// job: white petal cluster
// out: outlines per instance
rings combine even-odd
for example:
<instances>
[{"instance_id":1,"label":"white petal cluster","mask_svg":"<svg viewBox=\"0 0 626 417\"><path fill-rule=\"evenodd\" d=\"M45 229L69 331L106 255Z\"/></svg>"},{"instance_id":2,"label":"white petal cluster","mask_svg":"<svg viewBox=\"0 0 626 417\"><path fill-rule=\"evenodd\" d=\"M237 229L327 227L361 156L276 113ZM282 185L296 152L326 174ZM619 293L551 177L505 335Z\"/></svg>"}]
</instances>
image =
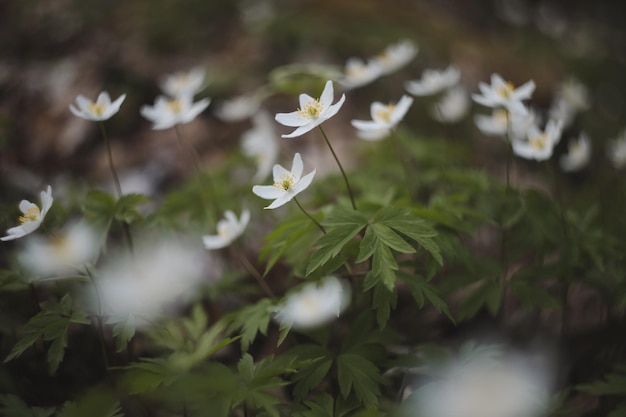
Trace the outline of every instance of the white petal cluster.
<instances>
[{"instance_id":1,"label":"white petal cluster","mask_svg":"<svg viewBox=\"0 0 626 417\"><path fill-rule=\"evenodd\" d=\"M613 140L609 141L607 149L607 155L613 165L617 169L621 169L626 167L626 129L621 135L617 138Z\"/></svg>"},{"instance_id":2,"label":"white petal cluster","mask_svg":"<svg viewBox=\"0 0 626 417\"><path fill-rule=\"evenodd\" d=\"M140 325L144 325L157 318L180 303L187 302L196 291L202 280L206 275L206 269L203 260L203 253L194 245L168 238L151 243L137 245L134 256L123 254L109 257L107 263L103 265L97 278L98 291L89 298L95 311L101 306L104 315L121 316L133 316Z\"/></svg>"},{"instance_id":3,"label":"white petal cluster","mask_svg":"<svg viewBox=\"0 0 626 417\"><path fill-rule=\"evenodd\" d=\"M370 107L370 113L373 120L352 120L351 123L357 130L357 134L361 139L373 141L381 139L388 135L395 126L403 119L413 102L412 98L404 94L397 103L384 104L380 102L373 102Z\"/></svg>"},{"instance_id":4,"label":"white petal cluster","mask_svg":"<svg viewBox=\"0 0 626 417\"><path fill-rule=\"evenodd\" d=\"M590 107L590 101L588 88L586 86L575 79L570 78L559 85L556 92L550 107L549 112L550 118L563 120L564 126L569 126L579 112L586 110Z\"/></svg>"},{"instance_id":5,"label":"white petal cluster","mask_svg":"<svg viewBox=\"0 0 626 417\"><path fill-rule=\"evenodd\" d=\"M223 101L216 111L217 117L226 122L235 122L244 120L249 118L258 112L260 106L260 102L257 96L252 94L244 94L228 100Z\"/></svg>"},{"instance_id":6,"label":"white petal cluster","mask_svg":"<svg viewBox=\"0 0 626 417\"><path fill-rule=\"evenodd\" d=\"M19 204L19 208L23 215L19 217L20 225L15 227L10 228L6 231L7 236L0 238L0 240L5 241L17 239L29 234L38 229L52 205L53 199L51 192L51 187L49 184L45 191L40 192L41 208L35 204L27 200L22 200Z\"/></svg>"},{"instance_id":7,"label":"white petal cluster","mask_svg":"<svg viewBox=\"0 0 626 417\"><path fill-rule=\"evenodd\" d=\"M497 108L505 107L509 112L522 115L526 115L528 111L522 101L530 98L535 88L535 83L531 80L516 89L513 84L505 81L500 75L494 73L491 77L491 85L482 82L478 84L481 94L473 94L472 98L478 103L488 107Z\"/></svg>"},{"instance_id":8,"label":"white petal cluster","mask_svg":"<svg viewBox=\"0 0 626 417\"><path fill-rule=\"evenodd\" d=\"M571 139L568 144L568 153L560 157L559 162L561 169L566 172L571 172L580 170L586 166L589 162L591 157L591 143L588 135L582 132L578 139Z\"/></svg>"},{"instance_id":9,"label":"white petal cluster","mask_svg":"<svg viewBox=\"0 0 626 417\"><path fill-rule=\"evenodd\" d=\"M158 96L153 106L146 105L142 106L140 110L141 115L153 123L153 130L160 130L170 128L176 125L188 123L195 119L198 115L206 109L210 103L210 99L206 98L194 103L191 95L184 95L176 98L168 98L164 96Z\"/></svg>"},{"instance_id":10,"label":"white petal cluster","mask_svg":"<svg viewBox=\"0 0 626 417\"><path fill-rule=\"evenodd\" d=\"M346 89L351 89L365 85L370 83L382 75L383 72L380 63L376 60L370 60L366 62L359 58L353 57L347 60L345 67L343 76L337 81Z\"/></svg>"},{"instance_id":11,"label":"white petal cluster","mask_svg":"<svg viewBox=\"0 0 626 417\"><path fill-rule=\"evenodd\" d=\"M236 239L243 234L250 220L250 210L244 209L239 220L231 210L227 210L224 215L224 218L217 222L217 235L203 235L202 240L204 245L207 250L221 249L229 245Z\"/></svg>"},{"instance_id":12,"label":"white petal cluster","mask_svg":"<svg viewBox=\"0 0 626 417\"><path fill-rule=\"evenodd\" d=\"M408 64L418 53L418 47L412 42L408 40L406 40L387 46L382 53L372 59L375 63L379 65L383 75L389 74L394 72Z\"/></svg>"},{"instance_id":13,"label":"white petal cluster","mask_svg":"<svg viewBox=\"0 0 626 417\"><path fill-rule=\"evenodd\" d=\"M350 289L348 285L335 277L329 276L320 283L313 283L307 284L298 291L288 295L282 305L277 309L275 319L283 325L301 329L317 327L332 320L337 318L343 310L347 307L350 297Z\"/></svg>"},{"instance_id":14,"label":"white petal cluster","mask_svg":"<svg viewBox=\"0 0 626 417\"><path fill-rule=\"evenodd\" d=\"M77 270L81 270L82 266L95 260L99 250L99 244L96 234L92 228L81 222L68 224L61 232L50 238L42 238L37 236L27 241L25 247L19 255L19 262L29 270L40 277L67 274Z\"/></svg>"},{"instance_id":15,"label":"white petal cluster","mask_svg":"<svg viewBox=\"0 0 626 417\"><path fill-rule=\"evenodd\" d=\"M303 164L300 153L294 155L291 172L278 164L274 165L273 172L274 184L270 186L265 186L257 185L252 188L253 193L262 198L274 201L264 209L275 209L285 204L293 199L298 194L305 190L311 183L316 173L316 169L302 177L303 169Z\"/></svg>"},{"instance_id":16,"label":"white petal cluster","mask_svg":"<svg viewBox=\"0 0 626 417\"><path fill-rule=\"evenodd\" d=\"M205 69L197 67L187 71L183 71L168 75L164 79L161 83L160 87L164 93L173 98L184 96L193 96L202 90L204 86L205 76Z\"/></svg>"},{"instance_id":17,"label":"white petal cluster","mask_svg":"<svg viewBox=\"0 0 626 417\"><path fill-rule=\"evenodd\" d=\"M468 112L471 104L468 93L463 86L458 85L447 89L445 93L433 107L432 114L433 118L438 121L444 123L455 123L462 119Z\"/></svg>"},{"instance_id":18,"label":"white petal cluster","mask_svg":"<svg viewBox=\"0 0 626 417\"><path fill-rule=\"evenodd\" d=\"M276 139L272 121L270 115L265 112L260 112L255 115L252 121L254 127L242 134L241 143L241 147L243 152L247 157L255 159L257 166L257 171L252 179L255 181L263 181L272 171L272 166L276 163L279 152L279 145Z\"/></svg>"},{"instance_id":19,"label":"white petal cluster","mask_svg":"<svg viewBox=\"0 0 626 417\"><path fill-rule=\"evenodd\" d=\"M515 139L511 142L513 151L516 155L526 159L533 159L537 161L547 160L552 156L554 148L560 140L563 124L561 120L549 120L543 132L536 125L529 128L527 134L527 140Z\"/></svg>"},{"instance_id":20,"label":"white petal cluster","mask_svg":"<svg viewBox=\"0 0 626 417\"><path fill-rule=\"evenodd\" d=\"M475 123L481 132L490 136L508 136L512 140L522 140L526 139L528 130L532 127L540 124L540 118L535 110L529 109L527 114L523 115L512 113L503 108L498 108L493 110L491 116L481 115L475 115L474 118Z\"/></svg>"},{"instance_id":21,"label":"white petal cluster","mask_svg":"<svg viewBox=\"0 0 626 417\"><path fill-rule=\"evenodd\" d=\"M334 93L332 81L328 80L319 99L315 99L307 94L300 94L299 99L300 106L296 111L289 113L279 113L275 115L275 120L283 125L291 127L298 127L293 133L281 135L284 138L293 138L304 134L310 131L325 121L336 115L346 99L344 93L336 104L332 104L334 97Z\"/></svg>"},{"instance_id":22,"label":"white petal cluster","mask_svg":"<svg viewBox=\"0 0 626 417\"><path fill-rule=\"evenodd\" d=\"M430 69L425 69L420 80L411 80L406 82L405 85L406 90L411 94L417 96L427 96L436 94L454 86L460 81L460 70L453 66L449 66L449 67L441 71Z\"/></svg>"},{"instance_id":23,"label":"white petal cluster","mask_svg":"<svg viewBox=\"0 0 626 417\"><path fill-rule=\"evenodd\" d=\"M118 112L122 103L127 95L123 94L112 103L108 93L105 90L98 95L96 103L81 95L76 98L76 103L77 107L70 103L69 110L76 116L91 121L102 121L107 120Z\"/></svg>"}]
</instances>

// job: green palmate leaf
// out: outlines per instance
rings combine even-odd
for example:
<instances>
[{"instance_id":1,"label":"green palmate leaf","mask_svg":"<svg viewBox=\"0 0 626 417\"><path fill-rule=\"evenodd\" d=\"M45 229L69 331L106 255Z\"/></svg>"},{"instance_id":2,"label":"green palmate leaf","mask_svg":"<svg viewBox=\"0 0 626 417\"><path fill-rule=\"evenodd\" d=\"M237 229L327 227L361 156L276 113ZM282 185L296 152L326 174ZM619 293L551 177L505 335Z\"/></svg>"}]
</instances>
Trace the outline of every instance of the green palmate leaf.
<instances>
[{"instance_id":1,"label":"green palmate leaf","mask_svg":"<svg viewBox=\"0 0 626 417\"><path fill-rule=\"evenodd\" d=\"M297 411L292 414L295 417L334 417L334 402L332 396L326 393L320 393L311 401L304 401L303 404L307 410Z\"/></svg>"},{"instance_id":2,"label":"green palmate leaf","mask_svg":"<svg viewBox=\"0 0 626 417\"><path fill-rule=\"evenodd\" d=\"M307 217L300 216L291 220L282 223L276 227L264 239L266 243L261 250L259 259L267 261L264 276L267 275L280 258L286 255L290 250L294 250L300 247L302 242L306 243L311 232L316 232L317 228ZM302 257L306 256L306 252L304 252Z\"/></svg>"},{"instance_id":3,"label":"green palmate leaf","mask_svg":"<svg viewBox=\"0 0 626 417\"><path fill-rule=\"evenodd\" d=\"M384 284L380 283L373 287L373 292L372 307L376 312L376 318L380 328L384 327L389 319L391 310L396 307L397 301L397 293L394 291L390 291Z\"/></svg>"},{"instance_id":4,"label":"green palmate leaf","mask_svg":"<svg viewBox=\"0 0 626 417\"><path fill-rule=\"evenodd\" d=\"M111 394L105 392L100 389L93 389L80 397L77 401L65 403L63 407L56 415L56 417L82 417L86 416L95 417L123 417L124 415L121 411L119 401Z\"/></svg>"},{"instance_id":5,"label":"green palmate leaf","mask_svg":"<svg viewBox=\"0 0 626 417\"><path fill-rule=\"evenodd\" d=\"M512 292L514 293L524 306L528 308L533 307L537 307L551 309L559 309L561 305L558 299L553 296L545 289L538 287L536 283L517 280L513 280L509 286Z\"/></svg>"},{"instance_id":6,"label":"green palmate leaf","mask_svg":"<svg viewBox=\"0 0 626 417\"><path fill-rule=\"evenodd\" d=\"M154 359L142 358L139 362L135 362L121 368L124 372L121 378L120 383L125 392L131 395L151 392L163 386L169 386L180 376L179 372L171 367L165 359L159 358Z\"/></svg>"},{"instance_id":7,"label":"green palmate leaf","mask_svg":"<svg viewBox=\"0 0 626 417\"><path fill-rule=\"evenodd\" d=\"M457 313L458 319L463 320L472 318L483 306L487 308L490 313L494 316L498 313L500 307L500 303L502 295L502 288L499 282L487 279L485 279L464 299L460 302Z\"/></svg>"},{"instance_id":8,"label":"green palmate leaf","mask_svg":"<svg viewBox=\"0 0 626 417\"><path fill-rule=\"evenodd\" d=\"M127 346L130 341L134 336L136 331L135 320L132 315L127 315L123 317L112 317L106 322L109 324L113 324L112 331L113 337L115 338L116 348L116 352L120 352L124 350Z\"/></svg>"},{"instance_id":9,"label":"green palmate leaf","mask_svg":"<svg viewBox=\"0 0 626 417\"><path fill-rule=\"evenodd\" d=\"M143 217L138 207L148 202L150 200L147 196L140 194L125 194L118 199L115 205L115 213L114 215L115 219L125 223L131 224L141 220Z\"/></svg>"},{"instance_id":10,"label":"green palmate leaf","mask_svg":"<svg viewBox=\"0 0 626 417\"><path fill-rule=\"evenodd\" d=\"M84 312L72 308L70 295L66 294L59 303L47 301L40 304L41 310L38 314L31 318L22 328L19 333L19 339L12 349L10 353L4 361L5 363L21 355L40 338L50 343L47 355L48 369L51 374L55 373L63 359L65 348L67 345L67 337L68 329L71 323L82 324L90 324L90 321Z\"/></svg>"},{"instance_id":11,"label":"green palmate leaf","mask_svg":"<svg viewBox=\"0 0 626 417\"><path fill-rule=\"evenodd\" d=\"M292 379L294 383L293 395L298 399L302 399L313 389L318 388L328 373L334 361L334 355L327 349L321 346L313 344L301 344L291 349L287 353L293 356L303 363L298 372L293 375Z\"/></svg>"},{"instance_id":12,"label":"green palmate leaf","mask_svg":"<svg viewBox=\"0 0 626 417\"><path fill-rule=\"evenodd\" d=\"M353 389L357 397L365 406L372 406L377 404L380 393L380 384L385 383L377 367L369 360L357 354L349 353L345 353L338 356L337 361L337 368L338 380L341 393L346 399Z\"/></svg>"},{"instance_id":13,"label":"green palmate leaf","mask_svg":"<svg viewBox=\"0 0 626 417\"><path fill-rule=\"evenodd\" d=\"M368 218L363 214L350 208L339 206L335 206L325 217L323 221L323 225L333 227L331 226L354 225L364 225L368 223Z\"/></svg>"},{"instance_id":14,"label":"green palmate leaf","mask_svg":"<svg viewBox=\"0 0 626 417\"><path fill-rule=\"evenodd\" d=\"M440 250L434 239L438 233L422 219L413 215L409 210L399 208L389 207L381 209L377 216L380 222L400 233L415 241L424 249L442 266L443 263Z\"/></svg>"},{"instance_id":15,"label":"green palmate leaf","mask_svg":"<svg viewBox=\"0 0 626 417\"><path fill-rule=\"evenodd\" d=\"M241 341L242 350L246 352L258 333L266 335L272 313L276 307L274 303L268 299L263 299L255 304L247 306L233 314L231 320L230 331L236 331L238 330L242 332Z\"/></svg>"},{"instance_id":16,"label":"green palmate leaf","mask_svg":"<svg viewBox=\"0 0 626 417\"><path fill-rule=\"evenodd\" d=\"M389 227L384 224L375 223L370 226L374 231L378 240L388 247L402 253L412 253L416 252L414 248L410 245Z\"/></svg>"},{"instance_id":17,"label":"green palmate leaf","mask_svg":"<svg viewBox=\"0 0 626 417\"><path fill-rule=\"evenodd\" d=\"M434 286L421 276L416 274L399 274L400 279L407 284L413 297L420 308L423 308L426 299L440 312L444 314L453 322L455 321L446 303L439 295L437 290Z\"/></svg>"},{"instance_id":18,"label":"green palmate leaf","mask_svg":"<svg viewBox=\"0 0 626 417\"><path fill-rule=\"evenodd\" d=\"M0 394L0 416L7 417L49 417L53 415L56 409L49 407L29 407L23 400L16 396L11 394Z\"/></svg>"},{"instance_id":19,"label":"green palmate leaf","mask_svg":"<svg viewBox=\"0 0 626 417\"><path fill-rule=\"evenodd\" d=\"M319 250L312 255L307 266L306 275L309 275L316 270L327 263L332 258L336 257L344 246L356 236L362 229L365 225L360 225L344 224L330 230L315 243L315 246L319 246Z\"/></svg>"},{"instance_id":20,"label":"green palmate leaf","mask_svg":"<svg viewBox=\"0 0 626 417\"><path fill-rule=\"evenodd\" d=\"M95 190L89 192L86 197L83 205L83 209L86 219L92 223L101 226L107 230L116 213L116 198L110 194L100 191Z\"/></svg>"}]
</instances>

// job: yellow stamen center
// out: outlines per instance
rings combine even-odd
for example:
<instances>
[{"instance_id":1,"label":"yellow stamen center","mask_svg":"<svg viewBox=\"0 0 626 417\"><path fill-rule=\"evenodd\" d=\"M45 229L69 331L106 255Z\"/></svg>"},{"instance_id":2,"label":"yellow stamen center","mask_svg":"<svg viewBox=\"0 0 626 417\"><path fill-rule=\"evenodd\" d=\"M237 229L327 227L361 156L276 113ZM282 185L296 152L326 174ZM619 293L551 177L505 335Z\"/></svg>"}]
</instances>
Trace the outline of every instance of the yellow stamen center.
<instances>
[{"instance_id":1,"label":"yellow stamen center","mask_svg":"<svg viewBox=\"0 0 626 417\"><path fill-rule=\"evenodd\" d=\"M388 104L388 105L378 110L374 113L376 117L386 122L389 122L391 118L393 112L396 106L392 104Z\"/></svg>"},{"instance_id":2,"label":"yellow stamen center","mask_svg":"<svg viewBox=\"0 0 626 417\"><path fill-rule=\"evenodd\" d=\"M317 99L307 103L302 109L297 109L298 114L306 118L312 119L316 119L321 113L323 109L323 104Z\"/></svg>"},{"instance_id":3,"label":"yellow stamen center","mask_svg":"<svg viewBox=\"0 0 626 417\"><path fill-rule=\"evenodd\" d=\"M31 207L27 209L23 216L20 216L19 219L20 223L23 224L29 222L37 221L40 217L41 213L40 214L40 210L36 205L35 207Z\"/></svg>"},{"instance_id":4,"label":"yellow stamen center","mask_svg":"<svg viewBox=\"0 0 626 417\"><path fill-rule=\"evenodd\" d=\"M529 138L529 142L532 147L536 149L541 149L539 150L546 148L548 140L547 136L545 133L533 138Z\"/></svg>"},{"instance_id":5,"label":"yellow stamen center","mask_svg":"<svg viewBox=\"0 0 626 417\"><path fill-rule=\"evenodd\" d=\"M506 82L503 86L499 87L496 91L497 94L504 98L509 98L515 89L515 88L514 84L510 82Z\"/></svg>"},{"instance_id":6,"label":"yellow stamen center","mask_svg":"<svg viewBox=\"0 0 626 417\"><path fill-rule=\"evenodd\" d=\"M103 103L90 103L88 106L88 111L92 114L98 116L102 116L104 113L106 109L106 105Z\"/></svg>"},{"instance_id":7,"label":"yellow stamen center","mask_svg":"<svg viewBox=\"0 0 626 417\"><path fill-rule=\"evenodd\" d=\"M283 174L280 176L280 180L274 183L273 186L284 191L287 191L291 189L295 182L295 177L291 174Z\"/></svg>"},{"instance_id":8,"label":"yellow stamen center","mask_svg":"<svg viewBox=\"0 0 626 417\"><path fill-rule=\"evenodd\" d=\"M182 110L182 103L180 100L175 99L167 101L167 105L172 113L179 114Z\"/></svg>"}]
</instances>

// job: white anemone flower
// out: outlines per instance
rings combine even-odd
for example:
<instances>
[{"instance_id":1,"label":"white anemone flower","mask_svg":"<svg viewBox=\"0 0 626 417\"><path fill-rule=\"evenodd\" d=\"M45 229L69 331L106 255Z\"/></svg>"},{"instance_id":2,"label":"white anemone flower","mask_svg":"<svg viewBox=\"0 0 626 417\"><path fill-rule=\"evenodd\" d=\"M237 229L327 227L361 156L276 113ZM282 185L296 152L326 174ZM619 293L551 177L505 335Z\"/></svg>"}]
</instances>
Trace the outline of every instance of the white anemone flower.
<instances>
[{"instance_id":1,"label":"white anemone flower","mask_svg":"<svg viewBox=\"0 0 626 417\"><path fill-rule=\"evenodd\" d=\"M7 230L7 236L0 238L3 241L7 241L17 239L29 234L38 229L52 205L53 199L51 192L51 187L49 184L45 191L40 192L41 208L35 204L27 200L22 200L19 204L19 208L23 215L19 217L20 225Z\"/></svg>"},{"instance_id":2,"label":"white anemone flower","mask_svg":"<svg viewBox=\"0 0 626 417\"><path fill-rule=\"evenodd\" d=\"M76 116L91 121L102 121L107 120L118 112L122 103L127 95L123 94L112 103L108 93L105 90L98 95L96 103L81 95L76 98L77 107L70 103L69 110Z\"/></svg>"},{"instance_id":3,"label":"white anemone flower","mask_svg":"<svg viewBox=\"0 0 626 417\"><path fill-rule=\"evenodd\" d=\"M260 102L257 96L253 94L245 94L223 101L216 111L217 117L226 122L235 122L244 120L250 118L259 110Z\"/></svg>"},{"instance_id":4,"label":"white anemone flower","mask_svg":"<svg viewBox=\"0 0 626 417\"><path fill-rule=\"evenodd\" d=\"M98 254L99 244L96 234L92 228L80 221L67 225L62 232L50 238L35 237L27 242L25 247L19 256L20 263L32 272L41 276L62 275L81 269L83 265L94 261Z\"/></svg>"},{"instance_id":5,"label":"white anemone flower","mask_svg":"<svg viewBox=\"0 0 626 417\"><path fill-rule=\"evenodd\" d=\"M294 138L310 131L325 121L337 114L346 99L344 93L336 104L332 104L334 97L333 85L332 81L328 80L319 99L315 99L307 94L300 94L299 99L300 106L295 112L287 113L277 113L274 119L282 125L298 128L290 134L280 135L284 138Z\"/></svg>"},{"instance_id":6,"label":"white anemone flower","mask_svg":"<svg viewBox=\"0 0 626 417\"><path fill-rule=\"evenodd\" d=\"M253 128L243 133L241 141L242 152L248 157L255 159L257 164L257 171L252 179L255 181L260 181L265 179L271 173L273 165L275 164L279 153L279 144L275 138L275 134L271 118L267 112L260 112L253 117Z\"/></svg>"},{"instance_id":7,"label":"white anemone flower","mask_svg":"<svg viewBox=\"0 0 626 417\"><path fill-rule=\"evenodd\" d=\"M617 169L621 169L626 167L626 129L619 137L614 140L608 142L607 153L608 157L613 165Z\"/></svg>"},{"instance_id":8,"label":"white anemone flower","mask_svg":"<svg viewBox=\"0 0 626 417\"><path fill-rule=\"evenodd\" d=\"M173 98L184 96L193 96L200 91L201 91L204 85L205 75L205 69L197 67L187 71L183 71L168 75L164 79L161 83L161 88L164 93Z\"/></svg>"},{"instance_id":9,"label":"white anemone flower","mask_svg":"<svg viewBox=\"0 0 626 417\"><path fill-rule=\"evenodd\" d=\"M453 66L450 66L444 70L424 69L421 80L410 80L405 83L405 89L411 94L417 96L426 96L433 95L450 88L458 84L460 77L460 70Z\"/></svg>"},{"instance_id":10,"label":"white anemone flower","mask_svg":"<svg viewBox=\"0 0 626 417\"><path fill-rule=\"evenodd\" d=\"M252 188L253 193L262 198L274 201L264 209L275 209L285 204L293 199L298 194L306 189L311 183L317 170L315 170L302 177L303 167L303 163L300 154L295 153L293 160L291 172L278 164L274 165L273 172L274 184L270 186L265 186L257 185Z\"/></svg>"},{"instance_id":11,"label":"white anemone flower","mask_svg":"<svg viewBox=\"0 0 626 417\"><path fill-rule=\"evenodd\" d=\"M98 291L90 295L90 300L95 310L100 308L106 316L133 316L139 325L146 325L180 304L188 301L195 294L202 280L207 274L203 251L186 242L169 238L150 243L138 243L133 257L125 253L109 257L107 261L101 268L97 278Z\"/></svg>"},{"instance_id":12,"label":"white anemone flower","mask_svg":"<svg viewBox=\"0 0 626 417\"><path fill-rule=\"evenodd\" d=\"M224 218L217 222L217 235L203 235L202 240L204 245L207 250L221 249L229 245L240 236L243 234L250 220L250 210L244 209L239 220L231 210L227 210L224 214Z\"/></svg>"},{"instance_id":13,"label":"white anemone flower","mask_svg":"<svg viewBox=\"0 0 626 417\"><path fill-rule=\"evenodd\" d=\"M275 318L282 325L303 329L316 327L337 318L343 310L347 307L350 297L350 289L348 285L335 277L329 276L323 280L320 284L313 283L307 284L297 292L288 295L282 305L277 308Z\"/></svg>"},{"instance_id":14,"label":"white anemone flower","mask_svg":"<svg viewBox=\"0 0 626 417\"><path fill-rule=\"evenodd\" d=\"M447 90L438 102L434 104L432 111L433 118L438 121L444 123L455 123L462 119L468 112L470 107L469 95L463 86L457 85Z\"/></svg>"},{"instance_id":15,"label":"white anemone flower","mask_svg":"<svg viewBox=\"0 0 626 417\"><path fill-rule=\"evenodd\" d=\"M535 88L535 83L531 80L517 88L510 82L506 82L500 75L494 73L491 77L491 85L482 82L478 83L481 94L473 94L472 98L478 103L488 107L497 108L503 107L512 113L526 115L528 111L522 101L530 98Z\"/></svg>"},{"instance_id":16,"label":"white anemone flower","mask_svg":"<svg viewBox=\"0 0 626 417\"><path fill-rule=\"evenodd\" d=\"M574 78L569 78L563 82L557 87L556 96L561 98L570 107L577 112L583 111L589 109L590 105L589 88Z\"/></svg>"},{"instance_id":17,"label":"white anemone flower","mask_svg":"<svg viewBox=\"0 0 626 417\"><path fill-rule=\"evenodd\" d=\"M384 51L373 59L381 68L381 73L384 75L392 73L408 64L418 53L418 47L412 42L408 40L405 40L400 42L387 46Z\"/></svg>"},{"instance_id":18,"label":"white anemone flower","mask_svg":"<svg viewBox=\"0 0 626 417\"><path fill-rule=\"evenodd\" d=\"M377 140L381 139L385 136L403 119L413 102L412 98L404 94L399 101L395 104L394 103L384 104L380 102L373 102L370 107L370 113L373 120L352 120L351 123L357 130L357 134L361 139L368 140Z\"/></svg>"},{"instance_id":19,"label":"white anemone flower","mask_svg":"<svg viewBox=\"0 0 626 417\"><path fill-rule=\"evenodd\" d=\"M485 115L479 114L474 116L474 121L479 130L484 134L490 136L503 136L507 133L509 121L509 113L506 109L494 109L491 115Z\"/></svg>"},{"instance_id":20,"label":"white anemone flower","mask_svg":"<svg viewBox=\"0 0 626 417\"><path fill-rule=\"evenodd\" d=\"M559 162L561 169L566 172L570 172L577 171L585 167L589 163L591 156L591 143L587 133L582 132L578 139L571 139L568 144L568 153L560 157Z\"/></svg>"},{"instance_id":21,"label":"white anemone flower","mask_svg":"<svg viewBox=\"0 0 626 417\"><path fill-rule=\"evenodd\" d=\"M527 140L518 140L516 139L511 142L513 151L515 154L525 159L533 159L539 161L547 160L552 156L553 150L560 140L563 124L561 120L549 120L544 131L542 131L536 126L532 126L528 129Z\"/></svg>"},{"instance_id":22,"label":"white anemone flower","mask_svg":"<svg viewBox=\"0 0 626 417\"><path fill-rule=\"evenodd\" d=\"M176 125L188 123L194 120L201 112L205 110L210 103L210 99L206 98L194 103L191 95L186 95L171 99L164 96L158 96L153 106L143 105L140 110L141 115L153 123L153 130L159 130L166 129Z\"/></svg>"},{"instance_id":23,"label":"white anemone flower","mask_svg":"<svg viewBox=\"0 0 626 417\"><path fill-rule=\"evenodd\" d=\"M382 75L382 68L379 62L375 60L369 60L366 64L361 58L352 57L347 60L343 75L338 82L346 89L351 89L369 84L370 83Z\"/></svg>"}]
</instances>

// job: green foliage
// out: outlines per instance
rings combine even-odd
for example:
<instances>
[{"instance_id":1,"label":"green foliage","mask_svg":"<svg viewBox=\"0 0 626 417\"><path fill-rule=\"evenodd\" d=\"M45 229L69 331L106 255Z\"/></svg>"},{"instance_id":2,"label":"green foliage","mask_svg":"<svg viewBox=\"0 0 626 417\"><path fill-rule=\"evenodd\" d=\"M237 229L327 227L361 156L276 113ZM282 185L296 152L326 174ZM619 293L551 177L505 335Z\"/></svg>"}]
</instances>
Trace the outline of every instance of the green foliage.
<instances>
[{"instance_id":1,"label":"green foliage","mask_svg":"<svg viewBox=\"0 0 626 417\"><path fill-rule=\"evenodd\" d=\"M273 301L268 299L262 299L255 304L250 305L241 309L229 318L230 323L229 328L230 331L241 331L241 345L243 351L247 351L250 345L259 333L266 335L271 316L276 307Z\"/></svg>"},{"instance_id":2,"label":"green foliage","mask_svg":"<svg viewBox=\"0 0 626 417\"><path fill-rule=\"evenodd\" d=\"M14 359L20 356L30 347L40 339L50 343L47 354L48 370L50 374L54 374L62 361L64 356L68 341L68 331L71 323L82 324L91 324L85 313L75 308L72 304L71 296L67 293L59 302L45 301L40 304L41 311L33 317L20 329L17 343L13 347L11 351L4 361L5 363Z\"/></svg>"},{"instance_id":3,"label":"green foliage","mask_svg":"<svg viewBox=\"0 0 626 417\"><path fill-rule=\"evenodd\" d=\"M103 417L124 417L119 402L112 393L105 392L102 388L89 391L81 396L77 401L67 402L56 415L56 417L80 417L84 416Z\"/></svg>"},{"instance_id":4,"label":"green foliage","mask_svg":"<svg viewBox=\"0 0 626 417\"><path fill-rule=\"evenodd\" d=\"M0 394L0 416L7 417L49 417L53 415L56 410L52 407L30 407L18 397L12 394Z\"/></svg>"}]
</instances>

